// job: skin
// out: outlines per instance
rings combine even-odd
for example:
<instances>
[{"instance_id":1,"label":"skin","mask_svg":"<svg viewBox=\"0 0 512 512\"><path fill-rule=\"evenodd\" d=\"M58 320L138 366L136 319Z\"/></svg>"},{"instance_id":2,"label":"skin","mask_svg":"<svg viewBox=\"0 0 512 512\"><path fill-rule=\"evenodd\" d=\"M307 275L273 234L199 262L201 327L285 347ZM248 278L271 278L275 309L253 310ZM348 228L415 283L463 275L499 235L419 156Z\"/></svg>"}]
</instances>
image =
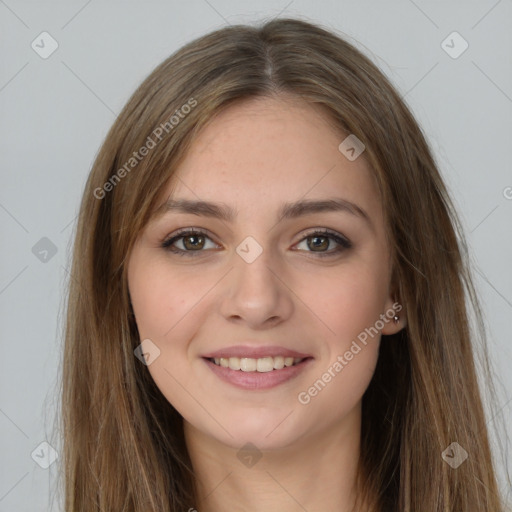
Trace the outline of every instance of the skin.
<instances>
[{"instance_id":1,"label":"skin","mask_svg":"<svg viewBox=\"0 0 512 512\"><path fill-rule=\"evenodd\" d=\"M350 347L359 334L372 325L396 302L390 293L391 266L381 203L364 155L351 162L337 149L346 135L333 128L323 112L302 101L284 97L252 99L228 108L203 129L161 196L163 203L169 197L225 203L239 212L232 222L187 213L169 212L150 221L137 240L128 262L129 289L141 340L150 339L161 352L147 368L162 393L183 417L186 442L197 477L200 502L189 505L203 512L234 510L253 511L349 511L355 498L354 481L359 453L362 397L369 384L377 362L380 334L371 338L358 354L307 404L299 403L298 394L308 390ZM200 356L210 351L248 342L255 344L279 345L309 354L315 359L299 376L269 390L242 390L219 379ZM320 212L277 222L277 211L284 202L337 197L347 200L365 210L371 222L348 212ZM161 243L182 228L191 227L208 231L199 254L180 256L162 248ZM328 228L348 238L353 246L338 253L331 252L339 246L333 239L320 239L321 248L315 249L311 235L315 228ZM247 236L252 236L264 251L249 264L235 250ZM263 457L253 467L247 467L236 454L249 441ZM402 310L400 323L386 322L381 332L392 335L404 326ZM181 237L173 247L192 252ZM334 254L324 258L318 255L321 251Z\"/></svg>"}]
</instances>

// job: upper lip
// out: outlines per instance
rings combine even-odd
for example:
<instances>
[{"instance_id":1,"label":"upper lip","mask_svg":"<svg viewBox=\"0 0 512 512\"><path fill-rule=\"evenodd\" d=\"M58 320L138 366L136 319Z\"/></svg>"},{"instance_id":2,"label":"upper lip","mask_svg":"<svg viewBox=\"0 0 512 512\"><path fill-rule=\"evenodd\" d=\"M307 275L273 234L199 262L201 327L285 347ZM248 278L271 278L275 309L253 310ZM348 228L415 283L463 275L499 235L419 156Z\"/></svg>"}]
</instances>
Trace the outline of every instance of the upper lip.
<instances>
[{"instance_id":1,"label":"upper lip","mask_svg":"<svg viewBox=\"0 0 512 512\"><path fill-rule=\"evenodd\" d=\"M308 354L302 353L279 346L258 346L238 345L217 350L203 355L204 358L218 358L243 357L256 359L270 356L271 357L281 356L284 357L303 358L312 357Z\"/></svg>"}]
</instances>

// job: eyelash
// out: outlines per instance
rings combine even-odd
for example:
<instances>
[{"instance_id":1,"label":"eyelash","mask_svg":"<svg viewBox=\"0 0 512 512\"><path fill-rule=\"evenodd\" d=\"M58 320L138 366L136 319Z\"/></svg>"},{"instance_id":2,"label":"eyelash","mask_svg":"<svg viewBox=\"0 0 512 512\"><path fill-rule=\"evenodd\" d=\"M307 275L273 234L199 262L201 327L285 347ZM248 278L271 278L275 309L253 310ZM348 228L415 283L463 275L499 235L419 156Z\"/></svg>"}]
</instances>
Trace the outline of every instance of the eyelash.
<instances>
[{"instance_id":1,"label":"eyelash","mask_svg":"<svg viewBox=\"0 0 512 512\"><path fill-rule=\"evenodd\" d=\"M325 229L317 229L306 234L298 243L315 236L326 236L339 244L338 248L327 252L305 251L320 255L318 257L331 257L337 255L347 249L351 248L352 244L349 240L335 232ZM201 235L211 239L206 232L200 229L185 228L178 231L176 234L162 242L161 247L164 249L180 256L187 256L196 257L205 250L190 251L186 251L173 247L172 244L182 238L184 238L189 235Z\"/></svg>"}]
</instances>

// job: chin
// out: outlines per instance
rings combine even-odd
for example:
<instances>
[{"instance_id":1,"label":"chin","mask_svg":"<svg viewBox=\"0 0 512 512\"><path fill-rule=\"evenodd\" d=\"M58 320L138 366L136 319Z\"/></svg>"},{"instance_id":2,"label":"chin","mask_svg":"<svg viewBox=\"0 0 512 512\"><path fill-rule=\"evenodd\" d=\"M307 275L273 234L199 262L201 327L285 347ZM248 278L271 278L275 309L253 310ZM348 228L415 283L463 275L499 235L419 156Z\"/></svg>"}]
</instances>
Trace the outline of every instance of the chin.
<instances>
[{"instance_id":1,"label":"chin","mask_svg":"<svg viewBox=\"0 0 512 512\"><path fill-rule=\"evenodd\" d=\"M225 420L223 424L228 432L234 437L231 437L223 431L223 442L237 449L249 442L256 446L259 450L271 450L283 448L292 443L298 437L296 432L291 431L290 429L295 430L296 425L287 418L291 411L284 408L277 409L263 408L254 408L252 409L240 410L234 413L224 416Z\"/></svg>"}]
</instances>

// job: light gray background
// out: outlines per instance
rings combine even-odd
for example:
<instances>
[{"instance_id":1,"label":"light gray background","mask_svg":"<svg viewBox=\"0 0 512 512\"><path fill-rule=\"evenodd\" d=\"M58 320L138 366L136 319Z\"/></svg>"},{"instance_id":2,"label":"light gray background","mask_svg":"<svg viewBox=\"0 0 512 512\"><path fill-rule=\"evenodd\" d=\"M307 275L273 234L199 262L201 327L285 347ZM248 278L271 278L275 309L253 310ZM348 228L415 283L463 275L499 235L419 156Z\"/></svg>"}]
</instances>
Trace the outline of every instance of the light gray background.
<instances>
[{"instance_id":1,"label":"light gray background","mask_svg":"<svg viewBox=\"0 0 512 512\"><path fill-rule=\"evenodd\" d=\"M63 287L69 276L71 242L83 186L95 156L112 122L137 85L153 68L183 44L196 37L228 23L251 22L265 17L300 16L343 32L381 68L403 95L426 133L445 178L462 215L474 261L476 279L490 333L489 348L500 383L498 408L489 412L490 428L499 420L507 422L508 436L512 433L512 350L510 339L512 308L512 190L511 153L512 115L512 0L450 1L397 0L389 1L249 1L219 0L161 1L37 1L0 0L1 65L0 70L0 129L1 163L0 220L2 237L0 291L2 355L0 377L0 512L60 510L54 488L57 463L44 470L30 457L35 449L42 461L50 452L41 442L48 441L59 453L60 447L52 435L57 398L55 391L62 345ZM43 30L49 32L60 46L48 59L42 59L30 46ZM469 48L456 59L447 54L440 43L455 30L469 43ZM31 250L42 237L50 238L58 252L44 263ZM511 456L497 447L499 461Z\"/></svg>"}]
</instances>

